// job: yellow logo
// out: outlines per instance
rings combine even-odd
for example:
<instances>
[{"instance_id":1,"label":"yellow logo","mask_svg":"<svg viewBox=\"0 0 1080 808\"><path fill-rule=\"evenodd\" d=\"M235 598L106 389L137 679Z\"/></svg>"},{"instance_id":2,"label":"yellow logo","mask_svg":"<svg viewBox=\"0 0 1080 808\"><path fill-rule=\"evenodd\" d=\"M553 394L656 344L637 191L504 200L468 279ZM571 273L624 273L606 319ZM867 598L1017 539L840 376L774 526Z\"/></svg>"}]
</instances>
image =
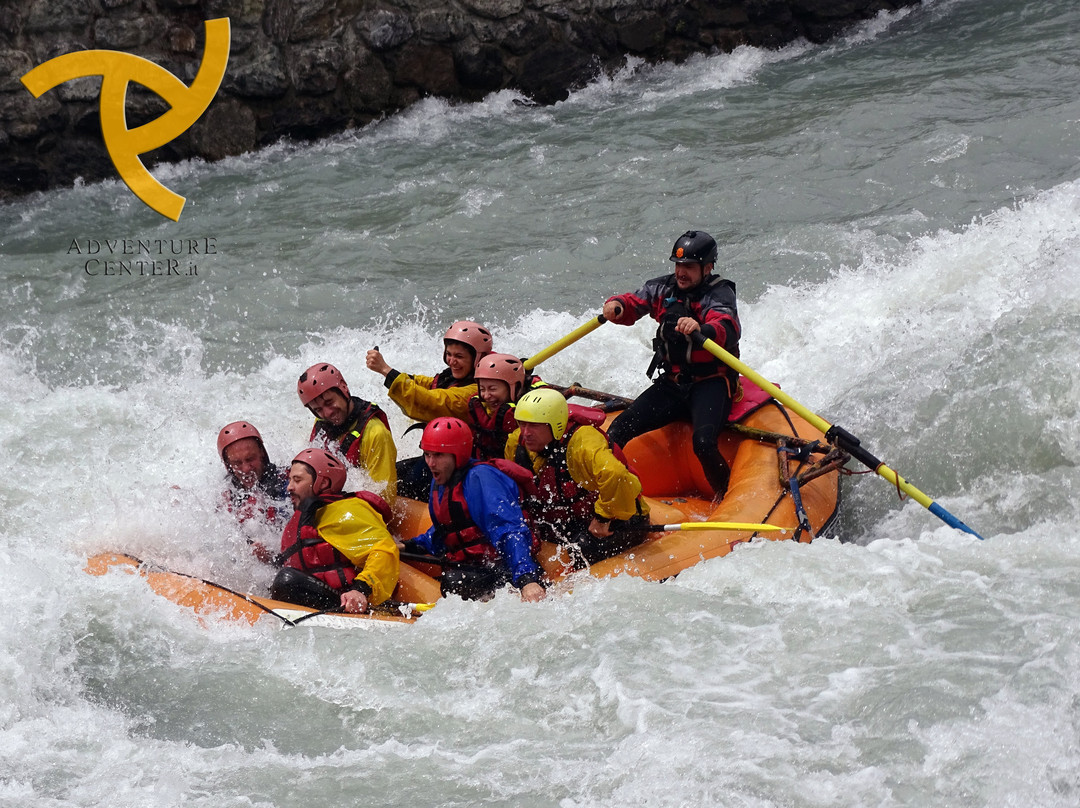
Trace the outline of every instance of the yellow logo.
<instances>
[{"instance_id":1,"label":"yellow logo","mask_svg":"<svg viewBox=\"0 0 1080 808\"><path fill-rule=\"evenodd\" d=\"M100 116L104 143L121 177L135 195L152 209L174 221L178 220L186 200L157 181L142 164L139 155L165 145L187 130L204 112L217 92L223 78L230 51L230 23L228 17L205 21L206 38L202 63L190 88L162 67L144 58L121 52L108 50L88 50L61 55L38 66L22 76L21 81L35 98L64 82L88 76L101 75ZM172 107L156 119L133 129L127 128L126 113L127 86L132 80L160 95Z\"/></svg>"}]
</instances>

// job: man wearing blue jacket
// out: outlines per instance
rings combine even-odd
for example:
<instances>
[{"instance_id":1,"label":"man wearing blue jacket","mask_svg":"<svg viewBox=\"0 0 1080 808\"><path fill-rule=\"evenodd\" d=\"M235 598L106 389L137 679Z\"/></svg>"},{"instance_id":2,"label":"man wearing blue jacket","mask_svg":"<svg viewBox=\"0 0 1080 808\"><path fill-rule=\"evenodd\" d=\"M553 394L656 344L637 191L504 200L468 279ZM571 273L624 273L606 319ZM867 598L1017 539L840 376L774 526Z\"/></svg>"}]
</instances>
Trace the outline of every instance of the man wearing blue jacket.
<instances>
[{"instance_id":1,"label":"man wearing blue jacket","mask_svg":"<svg viewBox=\"0 0 1080 808\"><path fill-rule=\"evenodd\" d=\"M533 537L521 511L518 484L513 479L494 465L472 460L473 436L467 424L458 418L442 417L428 422L419 445L433 477L429 498L429 510L433 525L427 532L405 542L403 552L420 552L436 556L447 563L440 578L444 591L469 599L483 599L508 582L520 590L523 601L535 602L545 598L541 569L533 557Z\"/></svg>"}]
</instances>

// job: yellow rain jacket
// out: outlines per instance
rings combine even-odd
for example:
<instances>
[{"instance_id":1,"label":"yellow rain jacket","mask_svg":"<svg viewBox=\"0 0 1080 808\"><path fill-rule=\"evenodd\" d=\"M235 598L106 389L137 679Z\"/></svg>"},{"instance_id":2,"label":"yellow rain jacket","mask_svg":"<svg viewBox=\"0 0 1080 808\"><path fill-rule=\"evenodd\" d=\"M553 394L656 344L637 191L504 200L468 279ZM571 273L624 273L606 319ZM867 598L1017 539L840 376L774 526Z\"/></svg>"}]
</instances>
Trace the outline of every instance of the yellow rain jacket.
<instances>
[{"instance_id":1,"label":"yellow rain jacket","mask_svg":"<svg viewBox=\"0 0 1080 808\"><path fill-rule=\"evenodd\" d=\"M398 373L389 386L388 391L389 398L398 405L406 416L418 421L427 422L439 417L454 417L464 420L468 419L468 400L479 393L477 383L462 386L437 389L430 389L434 379L430 377Z\"/></svg>"},{"instance_id":2,"label":"yellow rain jacket","mask_svg":"<svg viewBox=\"0 0 1080 808\"><path fill-rule=\"evenodd\" d=\"M572 432L566 441L566 464L570 476L577 485L598 495L594 507L595 514L602 519L626 520L638 513L648 514L648 503L641 499L641 481L613 453L604 434L593 426L582 425ZM516 431L509 436L504 457L513 461L517 452L520 434ZM528 451L528 456L535 474L539 475L547 462L547 457Z\"/></svg>"},{"instance_id":3,"label":"yellow rain jacket","mask_svg":"<svg viewBox=\"0 0 1080 808\"><path fill-rule=\"evenodd\" d=\"M397 457L397 450L390 431L379 419L370 419L361 437L359 454L360 466L366 469L374 482L383 486L375 491L392 507L396 499L397 479L396 463Z\"/></svg>"},{"instance_id":4,"label":"yellow rain jacket","mask_svg":"<svg viewBox=\"0 0 1080 808\"><path fill-rule=\"evenodd\" d=\"M397 487L397 449L390 431L379 417L370 417L361 435L356 433L354 421L348 430L335 440L320 430L321 421L317 420L311 435L312 442L322 441L328 450L344 453L345 460L353 466L365 470L376 484L375 493L379 494L392 507L396 499ZM343 448L348 443L348 450Z\"/></svg>"},{"instance_id":5,"label":"yellow rain jacket","mask_svg":"<svg viewBox=\"0 0 1080 808\"><path fill-rule=\"evenodd\" d=\"M316 512L317 530L320 536L349 559L357 570L356 579L365 583L371 588L370 604L376 605L390 598L398 581L399 569L399 551L384 521L374 507L359 497L349 497L328 504Z\"/></svg>"}]
</instances>

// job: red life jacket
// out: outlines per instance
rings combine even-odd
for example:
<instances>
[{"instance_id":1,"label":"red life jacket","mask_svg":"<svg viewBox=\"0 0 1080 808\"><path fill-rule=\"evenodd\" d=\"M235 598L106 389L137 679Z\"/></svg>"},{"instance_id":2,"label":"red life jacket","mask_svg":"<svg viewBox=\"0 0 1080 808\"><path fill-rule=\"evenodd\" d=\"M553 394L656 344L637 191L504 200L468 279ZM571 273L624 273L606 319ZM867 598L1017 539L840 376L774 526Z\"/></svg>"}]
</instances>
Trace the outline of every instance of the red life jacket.
<instances>
[{"instance_id":1,"label":"red life jacket","mask_svg":"<svg viewBox=\"0 0 1080 808\"><path fill-rule=\"evenodd\" d=\"M249 491L232 489L222 492L226 509L235 516L238 522L242 524L251 519L257 519L270 524L277 520L281 513L277 505Z\"/></svg>"},{"instance_id":2,"label":"red life jacket","mask_svg":"<svg viewBox=\"0 0 1080 808\"><path fill-rule=\"evenodd\" d=\"M536 522L551 525L564 525L574 521L590 522L595 516L594 504L600 495L581 486L571 477L566 457L567 446L572 435L581 427L587 425L576 421L572 418L563 437L549 445L545 464L535 476L535 493L527 497L525 505L530 517ZM605 438L611 451L620 462L629 467L622 449L612 442L604 430L596 427ZM514 458L518 464L531 468L531 462L526 448L519 444Z\"/></svg>"},{"instance_id":3,"label":"red life jacket","mask_svg":"<svg viewBox=\"0 0 1080 808\"><path fill-rule=\"evenodd\" d=\"M473 457L483 460L503 458L508 435L517 429L517 423L514 414L514 403L507 402L502 404L489 414L480 396L476 395L468 399L468 420L474 436ZM527 379L518 397L537 388L546 386L538 375L531 375Z\"/></svg>"},{"instance_id":4,"label":"red life jacket","mask_svg":"<svg viewBox=\"0 0 1080 808\"><path fill-rule=\"evenodd\" d=\"M433 488L429 504L429 511L438 536L442 541L445 548L445 559L454 562L472 562L493 565L500 561L498 551L476 524L470 515L464 493L464 474L456 472L448 486Z\"/></svg>"},{"instance_id":5,"label":"red life jacket","mask_svg":"<svg viewBox=\"0 0 1080 808\"><path fill-rule=\"evenodd\" d=\"M503 458L507 437L518 427L514 414L514 405L508 402L502 404L489 414L479 396L473 396L467 402L468 408L469 424L474 436L473 445L473 456L480 459Z\"/></svg>"},{"instance_id":6,"label":"red life jacket","mask_svg":"<svg viewBox=\"0 0 1080 808\"><path fill-rule=\"evenodd\" d=\"M447 367L432 378L429 389L444 389L465 386L476 383L472 373L462 379L456 379L453 375L451 369Z\"/></svg>"},{"instance_id":7,"label":"red life jacket","mask_svg":"<svg viewBox=\"0 0 1080 808\"><path fill-rule=\"evenodd\" d=\"M509 476L518 486L520 500L524 499L527 493L535 494L533 475L529 470L512 461L499 458L489 461L472 461L463 469L456 470L449 484L440 491L438 487L434 487L429 502L429 513L445 548L445 557L448 561L493 564L499 562L501 557L495 547L470 516L464 492L464 479L469 469L481 464L493 466ZM532 551L539 550L539 542L534 535Z\"/></svg>"},{"instance_id":8,"label":"red life jacket","mask_svg":"<svg viewBox=\"0 0 1080 808\"><path fill-rule=\"evenodd\" d=\"M520 498L536 495L535 479L530 467L523 466L517 462L501 458L495 458L488 461L481 461L498 469L508 476L517 484Z\"/></svg>"},{"instance_id":9,"label":"red life jacket","mask_svg":"<svg viewBox=\"0 0 1080 808\"><path fill-rule=\"evenodd\" d=\"M353 396L352 401L358 405L357 415L353 423L342 433L332 429L328 429L329 424L321 420L317 420L313 427L309 440L313 442L321 432L327 440L340 440L338 450L349 464L359 467L359 455L362 435L368 423L372 417L378 417L388 429L390 428L386 413L374 404Z\"/></svg>"},{"instance_id":10,"label":"red life jacket","mask_svg":"<svg viewBox=\"0 0 1080 808\"><path fill-rule=\"evenodd\" d=\"M568 404L569 414L569 421L577 424L594 426L601 430L606 416L604 411L594 407L576 404Z\"/></svg>"},{"instance_id":11,"label":"red life jacket","mask_svg":"<svg viewBox=\"0 0 1080 808\"><path fill-rule=\"evenodd\" d=\"M279 562L284 566L293 567L319 579L335 590L343 591L351 587L356 575L356 570L351 560L318 534L316 512L330 503L353 497L362 499L373 507L386 522L392 515L390 507L381 497L370 492L362 491L327 495L309 499L295 512L283 531Z\"/></svg>"},{"instance_id":12,"label":"red life jacket","mask_svg":"<svg viewBox=\"0 0 1080 808\"><path fill-rule=\"evenodd\" d=\"M224 506L241 524L251 519L258 519L270 524L285 516L288 507L287 474L265 458L266 467L253 490L240 487L236 475L230 472L226 477L226 487L223 493Z\"/></svg>"}]
</instances>

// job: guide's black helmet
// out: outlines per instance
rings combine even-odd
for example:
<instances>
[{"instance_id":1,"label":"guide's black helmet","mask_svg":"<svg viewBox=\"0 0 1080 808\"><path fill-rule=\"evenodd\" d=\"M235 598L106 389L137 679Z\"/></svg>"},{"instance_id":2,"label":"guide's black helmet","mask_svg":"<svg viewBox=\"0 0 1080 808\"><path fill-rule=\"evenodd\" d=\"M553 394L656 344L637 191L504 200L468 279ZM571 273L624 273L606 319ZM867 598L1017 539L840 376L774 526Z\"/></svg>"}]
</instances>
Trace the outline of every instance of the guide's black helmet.
<instances>
[{"instance_id":1,"label":"guide's black helmet","mask_svg":"<svg viewBox=\"0 0 1080 808\"><path fill-rule=\"evenodd\" d=\"M690 230L679 237L673 247L670 260L674 262L690 262L704 264L715 263L718 253L717 245L714 239L707 233L703 231L696 231Z\"/></svg>"}]
</instances>

